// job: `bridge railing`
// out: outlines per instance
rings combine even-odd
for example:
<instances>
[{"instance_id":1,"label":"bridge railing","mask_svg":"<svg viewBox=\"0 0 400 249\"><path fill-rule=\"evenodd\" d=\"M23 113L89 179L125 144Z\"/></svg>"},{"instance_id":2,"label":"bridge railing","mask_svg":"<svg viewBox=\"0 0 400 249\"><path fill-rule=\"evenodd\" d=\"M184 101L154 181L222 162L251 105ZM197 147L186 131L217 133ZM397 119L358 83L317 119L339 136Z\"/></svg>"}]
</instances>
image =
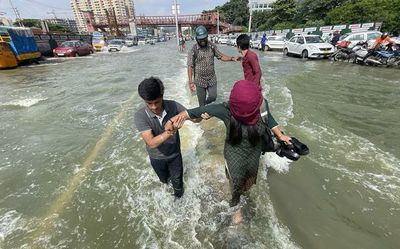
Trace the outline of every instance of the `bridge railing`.
<instances>
[{"instance_id":1,"label":"bridge railing","mask_svg":"<svg viewBox=\"0 0 400 249\"><path fill-rule=\"evenodd\" d=\"M205 14L202 14L198 15L179 15L178 18L178 23L186 25L189 24L194 24L201 25L199 24L208 25L215 25L217 21L215 20L217 19L212 16L214 15ZM137 16L134 20L134 22L138 25L171 25L175 24L175 17L173 16Z\"/></svg>"}]
</instances>

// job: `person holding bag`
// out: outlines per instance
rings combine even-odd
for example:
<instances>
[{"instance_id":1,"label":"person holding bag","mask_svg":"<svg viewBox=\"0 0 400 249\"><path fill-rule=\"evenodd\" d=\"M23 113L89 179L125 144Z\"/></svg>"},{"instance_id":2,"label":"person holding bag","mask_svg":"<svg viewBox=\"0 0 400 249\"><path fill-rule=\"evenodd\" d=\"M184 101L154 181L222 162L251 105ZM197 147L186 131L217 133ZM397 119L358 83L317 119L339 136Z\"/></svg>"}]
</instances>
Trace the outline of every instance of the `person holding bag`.
<instances>
[{"instance_id":1,"label":"person holding bag","mask_svg":"<svg viewBox=\"0 0 400 249\"><path fill-rule=\"evenodd\" d=\"M230 206L236 206L240 201L240 197L244 192L249 190L256 182L261 152L261 137L265 131L265 125L261 119L260 108L264 100L259 87L255 84L245 80L240 80L235 83L230 94L229 103L214 104L202 106L184 111L172 119L175 127L180 128L185 120L190 119L195 119L207 117L216 117L224 122L226 129L226 136L224 148L224 157L226 161L226 170L232 189L232 197L230 202ZM281 133L277 123L271 114L272 113L268 113L268 126L279 140L283 142L289 143L290 137Z\"/></svg>"}]
</instances>

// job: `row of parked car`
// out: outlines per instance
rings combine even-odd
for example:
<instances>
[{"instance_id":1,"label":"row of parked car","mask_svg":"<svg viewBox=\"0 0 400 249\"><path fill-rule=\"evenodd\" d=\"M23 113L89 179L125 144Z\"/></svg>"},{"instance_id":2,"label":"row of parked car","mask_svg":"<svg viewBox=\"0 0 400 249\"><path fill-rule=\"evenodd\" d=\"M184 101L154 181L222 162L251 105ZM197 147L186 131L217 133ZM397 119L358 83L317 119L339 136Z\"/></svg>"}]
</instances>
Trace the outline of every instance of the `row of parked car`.
<instances>
[{"instance_id":1,"label":"row of parked car","mask_svg":"<svg viewBox=\"0 0 400 249\"><path fill-rule=\"evenodd\" d=\"M305 58L326 58L332 55L335 51L337 46L344 42L348 42L350 48L361 42L366 41L371 46L374 42L382 33L378 31L367 31L365 32L355 32L342 35L337 43L333 45L329 43L329 40L323 40L320 35L300 34L296 35L287 40L285 36L277 35L267 36L267 41L265 46L265 50L281 50L286 55L293 55ZM211 41L221 44L236 46L236 40L237 36L233 35L228 36L211 37ZM261 36L251 39L250 44L251 48L261 50Z\"/></svg>"}]
</instances>

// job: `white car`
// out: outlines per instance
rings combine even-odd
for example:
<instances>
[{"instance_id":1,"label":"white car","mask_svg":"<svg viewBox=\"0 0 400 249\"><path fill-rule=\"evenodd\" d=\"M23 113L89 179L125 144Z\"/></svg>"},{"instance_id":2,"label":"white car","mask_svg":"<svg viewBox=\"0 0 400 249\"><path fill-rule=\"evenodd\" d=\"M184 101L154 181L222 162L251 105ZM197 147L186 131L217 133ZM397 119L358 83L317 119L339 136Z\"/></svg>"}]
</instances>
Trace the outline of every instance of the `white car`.
<instances>
[{"instance_id":1,"label":"white car","mask_svg":"<svg viewBox=\"0 0 400 249\"><path fill-rule=\"evenodd\" d=\"M116 51L121 51L121 49L122 49L124 45L124 41L120 39L114 39L113 41L112 39L108 46L108 50L109 52Z\"/></svg>"},{"instance_id":2,"label":"white car","mask_svg":"<svg viewBox=\"0 0 400 249\"><path fill-rule=\"evenodd\" d=\"M222 36L218 39L218 43L223 44L227 44L229 39L229 37L227 36Z\"/></svg>"},{"instance_id":3,"label":"white car","mask_svg":"<svg viewBox=\"0 0 400 249\"><path fill-rule=\"evenodd\" d=\"M251 40L250 41L250 48L256 49L260 49L261 47L261 38L256 38Z\"/></svg>"},{"instance_id":4,"label":"white car","mask_svg":"<svg viewBox=\"0 0 400 249\"><path fill-rule=\"evenodd\" d=\"M284 44L283 53L286 55L298 55L304 58L326 58L330 56L334 51L334 47L330 44L326 43L322 40L320 36L316 35L298 35L293 37L288 41Z\"/></svg>"},{"instance_id":5,"label":"white car","mask_svg":"<svg viewBox=\"0 0 400 249\"><path fill-rule=\"evenodd\" d=\"M364 41L367 41L369 46L370 46L375 42L376 38L377 38L382 35L382 33L378 31L368 31L364 32L358 32L348 33L341 36L340 37L338 42L337 43L337 44L341 42L342 41L350 41L350 44L347 46L350 48L354 47L357 43Z\"/></svg>"},{"instance_id":6,"label":"white car","mask_svg":"<svg viewBox=\"0 0 400 249\"><path fill-rule=\"evenodd\" d=\"M267 39L265 49L266 51L273 50L283 50L285 43L286 40L284 36L268 36ZM259 49L261 49L261 42L259 45Z\"/></svg>"}]
</instances>

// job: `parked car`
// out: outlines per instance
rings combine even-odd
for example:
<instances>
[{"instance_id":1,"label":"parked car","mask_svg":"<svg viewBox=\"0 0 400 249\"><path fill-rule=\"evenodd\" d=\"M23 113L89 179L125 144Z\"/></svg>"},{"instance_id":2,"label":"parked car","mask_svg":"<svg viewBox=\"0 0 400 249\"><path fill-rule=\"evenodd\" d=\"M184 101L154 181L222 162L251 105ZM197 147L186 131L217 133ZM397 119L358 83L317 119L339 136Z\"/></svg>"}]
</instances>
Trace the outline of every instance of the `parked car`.
<instances>
[{"instance_id":1,"label":"parked car","mask_svg":"<svg viewBox=\"0 0 400 249\"><path fill-rule=\"evenodd\" d=\"M304 58L326 58L330 56L334 51L334 47L330 44L324 42L320 36L316 35L298 35L293 37L285 43L283 51L284 55L298 55Z\"/></svg>"},{"instance_id":2,"label":"parked car","mask_svg":"<svg viewBox=\"0 0 400 249\"><path fill-rule=\"evenodd\" d=\"M342 35L337 43L337 45L342 41L350 41L349 48L355 47L354 46L358 43L363 41L367 41L369 46L371 46L379 36L381 36L382 33L378 31L368 31L364 32L357 32L349 33Z\"/></svg>"},{"instance_id":3,"label":"parked car","mask_svg":"<svg viewBox=\"0 0 400 249\"><path fill-rule=\"evenodd\" d=\"M108 50L109 52L116 51L121 51L124 45L124 44L123 40L119 39L114 39L113 41L112 39L108 46Z\"/></svg>"},{"instance_id":4,"label":"parked car","mask_svg":"<svg viewBox=\"0 0 400 249\"><path fill-rule=\"evenodd\" d=\"M138 45L138 41L137 37L132 37L134 38L128 37L130 38L125 39L125 44L127 47L136 46Z\"/></svg>"},{"instance_id":5,"label":"parked car","mask_svg":"<svg viewBox=\"0 0 400 249\"><path fill-rule=\"evenodd\" d=\"M138 45L145 45L146 43L145 39L143 38L142 38L138 40Z\"/></svg>"},{"instance_id":6,"label":"parked car","mask_svg":"<svg viewBox=\"0 0 400 249\"><path fill-rule=\"evenodd\" d=\"M267 38L266 47L265 45L265 50L283 50L285 44L286 38L283 36L268 36ZM259 48L260 50L261 48L261 43L260 41Z\"/></svg>"},{"instance_id":7,"label":"parked car","mask_svg":"<svg viewBox=\"0 0 400 249\"><path fill-rule=\"evenodd\" d=\"M236 37L230 37L227 42L227 45L234 46L236 46Z\"/></svg>"},{"instance_id":8,"label":"parked car","mask_svg":"<svg viewBox=\"0 0 400 249\"><path fill-rule=\"evenodd\" d=\"M227 36L222 36L218 39L218 43L223 44L227 44L229 39L229 37Z\"/></svg>"},{"instance_id":9,"label":"parked car","mask_svg":"<svg viewBox=\"0 0 400 249\"><path fill-rule=\"evenodd\" d=\"M250 48L256 49L260 49L261 47L261 38L253 38L255 39L251 39L250 42Z\"/></svg>"},{"instance_id":10,"label":"parked car","mask_svg":"<svg viewBox=\"0 0 400 249\"><path fill-rule=\"evenodd\" d=\"M53 48L53 52L54 56L60 56L71 57L87 55L93 53L93 48L88 44L78 40L73 40L69 41L62 42L61 45L54 49Z\"/></svg>"}]
</instances>

